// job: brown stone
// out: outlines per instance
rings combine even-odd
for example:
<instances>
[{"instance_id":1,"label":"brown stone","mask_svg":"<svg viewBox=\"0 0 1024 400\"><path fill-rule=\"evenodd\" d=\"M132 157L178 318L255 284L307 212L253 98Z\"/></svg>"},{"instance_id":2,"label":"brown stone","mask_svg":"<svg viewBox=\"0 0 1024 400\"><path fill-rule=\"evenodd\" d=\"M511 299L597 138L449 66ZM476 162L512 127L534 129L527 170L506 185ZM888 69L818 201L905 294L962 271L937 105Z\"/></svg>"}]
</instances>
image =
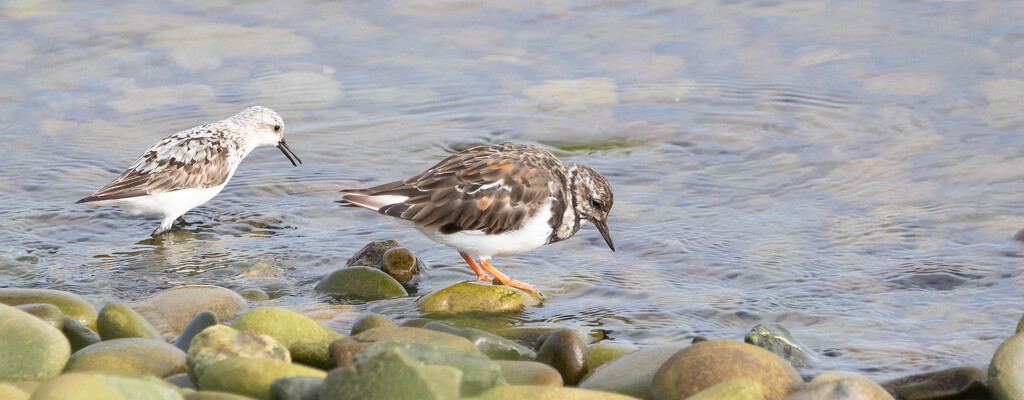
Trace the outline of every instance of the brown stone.
<instances>
[{"instance_id":1,"label":"brown stone","mask_svg":"<svg viewBox=\"0 0 1024 400\"><path fill-rule=\"evenodd\" d=\"M736 378L748 378L763 384L766 400L778 400L790 395L802 386L802 379L795 369L788 363L769 351L744 343L727 340L709 340L695 344L676 353L663 364L655 375L650 397L655 400L666 399L681 399L689 397L716 384Z\"/></svg>"},{"instance_id":2,"label":"brown stone","mask_svg":"<svg viewBox=\"0 0 1024 400\"><path fill-rule=\"evenodd\" d=\"M979 367L959 367L950 369L908 376L887 381L879 384L896 398L903 400L923 400L973 398L981 398L987 394L986 383L987 371Z\"/></svg>"}]
</instances>

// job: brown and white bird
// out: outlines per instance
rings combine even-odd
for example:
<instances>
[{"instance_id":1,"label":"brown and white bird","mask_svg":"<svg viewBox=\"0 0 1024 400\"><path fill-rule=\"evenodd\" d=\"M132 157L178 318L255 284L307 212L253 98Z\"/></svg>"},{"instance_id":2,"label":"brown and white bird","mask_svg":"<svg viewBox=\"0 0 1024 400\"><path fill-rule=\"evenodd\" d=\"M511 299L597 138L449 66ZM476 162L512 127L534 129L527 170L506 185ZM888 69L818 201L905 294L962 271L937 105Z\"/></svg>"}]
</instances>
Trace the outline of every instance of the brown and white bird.
<instances>
[{"instance_id":1,"label":"brown and white bird","mask_svg":"<svg viewBox=\"0 0 1024 400\"><path fill-rule=\"evenodd\" d=\"M217 195L226 185L243 159L253 150L262 146L277 146L294 165L302 162L289 148L283 138L284 123L281 117L269 108L254 106L246 109L232 117L218 122L199 126L172 134L151 147L120 176L88 197L78 200L77 203L102 204L116 204L133 214L161 215L164 219L152 235L156 236L169 230L174 222L189 210L203 204Z\"/></svg>"},{"instance_id":2,"label":"brown and white bird","mask_svg":"<svg viewBox=\"0 0 1024 400\"><path fill-rule=\"evenodd\" d=\"M537 146L503 143L474 147L451 156L423 172L406 179L369 188L342 190L342 204L370 209L386 215L410 221L431 240L456 248L480 280L492 281L486 270L500 283L537 293L537 289L532 285L512 279L489 264L492 256L513 254L567 239L575 234L586 221L593 222L610 248L615 251L606 221L613 204L613 191L605 177L585 165L576 163L565 165L550 152Z\"/></svg>"}]
</instances>

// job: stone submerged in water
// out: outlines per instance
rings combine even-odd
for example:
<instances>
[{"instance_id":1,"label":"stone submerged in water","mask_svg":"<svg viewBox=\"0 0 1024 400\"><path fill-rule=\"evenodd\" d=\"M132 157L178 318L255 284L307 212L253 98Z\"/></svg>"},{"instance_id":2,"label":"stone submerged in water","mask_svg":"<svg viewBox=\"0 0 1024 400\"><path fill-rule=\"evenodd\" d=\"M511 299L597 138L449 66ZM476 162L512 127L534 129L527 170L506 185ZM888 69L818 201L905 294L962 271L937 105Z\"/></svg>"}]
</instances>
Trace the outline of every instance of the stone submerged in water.
<instances>
[{"instance_id":1,"label":"stone submerged in water","mask_svg":"<svg viewBox=\"0 0 1024 400\"><path fill-rule=\"evenodd\" d=\"M579 384L581 388L618 393L639 398L648 398L654 377L662 364L679 351L686 347L685 345L664 345L645 348L629 353L614 359L596 369Z\"/></svg>"},{"instance_id":2,"label":"stone submerged in water","mask_svg":"<svg viewBox=\"0 0 1024 400\"><path fill-rule=\"evenodd\" d=\"M814 366L815 362L815 357L811 351L804 345L792 336L789 330L780 324L771 323L767 324L762 323L754 326L744 337L745 342L772 352L787 361L796 368L810 368Z\"/></svg>"},{"instance_id":3,"label":"stone submerged in water","mask_svg":"<svg viewBox=\"0 0 1024 400\"><path fill-rule=\"evenodd\" d=\"M50 380L41 385L32 395L31 400L137 400L183 400L184 398L176 386L152 376L140 375L122 372L102 371L92 371L88 372L70 372Z\"/></svg>"},{"instance_id":4,"label":"stone submerged in water","mask_svg":"<svg viewBox=\"0 0 1024 400\"><path fill-rule=\"evenodd\" d=\"M253 332L240 331L224 325L217 325L206 329L194 337L187 354L186 367L189 376L193 382L198 382L207 367L218 361L230 358L263 358L279 360L287 363L292 360L287 349L275 339L269 336Z\"/></svg>"},{"instance_id":5,"label":"stone submerged in water","mask_svg":"<svg viewBox=\"0 0 1024 400\"><path fill-rule=\"evenodd\" d=\"M488 283L472 282L462 282L429 294L418 300L421 310L426 313L458 313L475 311L488 312L517 311L529 306L535 306L541 302L532 295L513 287Z\"/></svg>"},{"instance_id":6,"label":"stone submerged in water","mask_svg":"<svg viewBox=\"0 0 1024 400\"><path fill-rule=\"evenodd\" d=\"M169 339L178 336L187 326L198 313L205 311L210 311L216 314L220 321L229 320L246 305L246 300L238 294L228 289L222 287L206 285L187 285L159 291L134 304L133 308Z\"/></svg>"},{"instance_id":7,"label":"stone submerged in water","mask_svg":"<svg viewBox=\"0 0 1024 400\"><path fill-rule=\"evenodd\" d=\"M293 311L275 307L260 307L249 311L238 317L231 325L235 329L259 333L273 337L288 349L292 358L296 362L324 369L334 367L328 348L333 341L343 337L343 335L327 328L312 319Z\"/></svg>"},{"instance_id":8,"label":"stone submerged in water","mask_svg":"<svg viewBox=\"0 0 1024 400\"><path fill-rule=\"evenodd\" d=\"M13 306L25 304L40 303L51 304L60 309L63 314L74 318L91 329L96 329L97 312L93 305L84 299L74 294L56 290L40 289L0 288L0 303Z\"/></svg>"},{"instance_id":9,"label":"stone submerged in water","mask_svg":"<svg viewBox=\"0 0 1024 400\"><path fill-rule=\"evenodd\" d=\"M339 269L324 277L315 287L316 292L336 298L372 301L396 297L403 297L409 295L404 287L394 278L380 270L365 266L352 266Z\"/></svg>"},{"instance_id":10,"label":"stone submerged in water","mask_svg":"<svg viewBox=\"0 0 1024 400\"><path fill-rule=\"evenodd\" d=\"M237 293L247 300L252 301L265 301L270 299L270 296L264 291L260 289L254 288L244 288Z\"/></svg>"},{"instance_id":11,"label":"stone submerged in water","mask_svg":"<svg viewBox=\"0 0 1024 400\"><path fill-rule=\"evenodd\" d=\"M97 319L97 330L100 336L104 341L121 338L145 338L163 341L162 335L146 319L129 307L121 303L115 302L105 305L101 310Z\"/></svg>"},{"instance_id":12,"label":"stone submerged in water","mask_svg":"<svg viewBox=\"0 0 1024 400\"><path fill-rule=\"evenodd\" d=\"M60 331L43 321L29 314L10 306L0 304L0 353L2 360L0 364L0 381L43 380L57 375L62 371L70 356L70 344Z\"/></svg>"},{"instance_id":13,"label":"stone submerged in water","mask_svg":"<svg viewBox=\"0 0 1024 400\"><path fill-rule=\"evenodd\" d=\"M460 381L463 373L457 368L441 365L428 365L406 355L402 349L397 347L391 347L381 351L351 367L335 369L327 375L319 393L320 399L345 400L380 399L403 400L454 400L460 398Z\"/></svg>"},{"instance_id":14,"label":"stone submerged in water","mask_svg":"<svg viewBox=\"0 0 1024 400\"><path fill-rule=\"evenodd\" d=\"M230 358L215 362L207 367L197 383L201 390L207 390L220 391L248 396L258 399L270 399L270 385L276 380L283 377L304 376L325 377L327 372L315 368L274 359L260 358Z\"/></svg>"},{"instance_id":15,"label":"stone submerged in water","mask_svg":"<svg viewBox=\"0 0 1024 400\"><path fill-rule=\"evenodd\" d=\"M436 321L431 321L423 326L424 329L453 334L465 338L471 342L482 352L493 360L514 360L531 361L536 358L536 352L511 340L478 329L470 328L460 328Z\"/></svg>"},{"instance_id":16,"label":"stone submerged in water","mask_svg":"<svg viewBox=\"0 0 1024 400\"><path fill-rule=\"evenodd\" d=\"M536 360L549 365L558 370L562 377L565 385L574 386L589 372L587 356L587 344L574 330L562 329L550 333L543 340L538 349Z\"/></svg>"},{"instance_id":17,"label":"stone submerged in water","mask_svg":"<svg viewBox=\"0 0 1024 400\"><path fill-rule=\"evenodd\" d=\"M880 386L857 373L841 371L834 371L820 374L800 390L787 397L786 400L893 400L892 396Z\"/></svg>"},{"instance_id":18,"label":"stone submerged in water","mask_svg":"<svg viewBox=\"0 0 1024 400\"><path fill-rule=\"evenodd\" d=\"M690 346L676 353L663 364L655 375L650 398L654 400L685 398L693 395L716 384L735 378L748 378L759 382L764 386L765 400L779 400L791 394L800 388L803 382L796 370L788 363L769 351L744 343L727 340L708 340Z\"/></svg>"},{"instance_id":19,"label":"stone submerged in water","mask_svg":"<svg viewBox=\"0 0 1024 400\"><path fill-rule=\"evenodd\" d=\"M895 379L880 383L880 386L897 398L902 400L955 399L983 398L987 396L986 377L987 372L983 368L973 367L960 367L950 369L914 375Z\"/></svg>"},{"instance_id":20,"label":"stone submerged in water","mask_svg":"<svg viewBox=\"0 0 1024 400\"><path fill-rule=\"evenodd\" d=\"M997 400L1011 400L1024 399L1024 333L1017 333L1004 341L995 351L989 366L987 383L992 397Z\"/></svg>"},{"instance_id":21,"label":"stone submerged in water","mask_svg":"<svg viewBox=\"0 0 1024 400\"><path fill-rule=\"evenodd\" d=\"M177 374L185 372L186 354L179 349L162 341L145 338L119 338L100 342L87 347L73 354L67 364L65 371L85 371L100 370L121 371L164 378Z\"/></svg>"}]
</instances>

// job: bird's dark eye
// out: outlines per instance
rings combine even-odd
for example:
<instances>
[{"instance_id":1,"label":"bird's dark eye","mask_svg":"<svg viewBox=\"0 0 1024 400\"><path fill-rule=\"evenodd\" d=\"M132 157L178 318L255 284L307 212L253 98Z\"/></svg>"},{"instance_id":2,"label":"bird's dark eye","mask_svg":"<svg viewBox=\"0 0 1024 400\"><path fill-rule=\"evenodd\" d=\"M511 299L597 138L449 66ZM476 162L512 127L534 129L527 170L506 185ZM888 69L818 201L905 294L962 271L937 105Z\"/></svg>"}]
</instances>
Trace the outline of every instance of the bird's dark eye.
<instances>
[{"instance_id":1,"label":"bird's dark eye","mask_svg":"<svg viewBox=\"0 0 1024 400\"><path fill-rule=\"evenodd\" d=\"M591 203L592 206L597 209L601 209L602 208L602 204L597 200L592 200Z\"/></svg>"},{"instance_id":2,"label":"bird's dark eye","mask_svg":"<svg viewBox=\"0 0 1024 400\"><path fill-rule=\"evenodd\" d=\"M275 125L274 127L274 131L277 132L279 132L281 130L281 126L279 125Z\"/></svg>"}]
</instances>

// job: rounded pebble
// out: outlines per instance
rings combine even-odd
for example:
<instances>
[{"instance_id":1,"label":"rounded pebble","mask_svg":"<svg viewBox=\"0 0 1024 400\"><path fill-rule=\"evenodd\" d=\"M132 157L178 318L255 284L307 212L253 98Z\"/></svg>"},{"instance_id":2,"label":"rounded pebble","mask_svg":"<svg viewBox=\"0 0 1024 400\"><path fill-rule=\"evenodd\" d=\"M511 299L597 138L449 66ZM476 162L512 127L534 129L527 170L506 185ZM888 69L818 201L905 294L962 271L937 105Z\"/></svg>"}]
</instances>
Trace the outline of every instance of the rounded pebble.
<instances>
[{"instance_id":1,"label":"rounded pebble","mask_svg":"<svg viewBox=\"0 0 1024 400\"><path fill-rule=\"evenodd\" d=\"M55 376L61 372L70 357L70 344L60 331L43 321L29 314L10 306L0 304L0 339L0 359L0 381L42 380Z\"/></svg>"},{"instance_id":2,"label":"rounded pebble","mask_svg":"<svg viewBox=\"0 0 1024 400\"><path fill-rule=\"evenodd\" d=\"M214 363L206 368L198 382L198 386L203 390L221 391L248 396L258 399L269 399L270 387L273 381L279 378L291 376L311 376L322 377L326 376L326 372L318 369L273 359L259 358L229 358Z\"/></svg>"},{"instance_id":3,"label":"rounded pebble","mask_svg":"<svg viewBox=\"0 0 1024 400\"><path fill-rule=\"evenodd\" d=\"M204 330L195 336L187 353L186 370L193 382L198 382L207 367L221 360L232 358L266 358L279 360L286 363L292 361L287 349L275 339L269 336L253 332L240 331L224 325L215 325Z\"/></svg>"},{"instance_id":4,"label":"rounded pebble","mask_svg":"<svg viewBox=\"0 0 1024 400\"><path fill-rule=\"evenodd\" d=\"M339 269L324 277L315 287L316 292L338 298L366 300L377 300L409 295L404 287L394 278L378 269L364 266L352 266Z\"/></svg>"},{"instance_id":5,"label":"rounded pebble","mask_svg":"<svg viewBox=\"0 0 1024 400\"><path fill-rule=\"evenodd\" d=\"M247 300L252 301L265 301L270 299L270 296L264 291L260 289L254 288L244 288L237 293Z\"/></svg>"},{"instance_id":6,"label":"rounded pebble","mask_svg":"<svg viewBox=\"0 0 1024 400\"><path fill-rule=\"evenodd\" d=\"M1024 361L1024 334L1015 334L1003 342L995 351L988 370L988 384L992 397L997 400L1005 400L1024 399Z\"/></svg>"},{"instance_id":7,"label":"rounded pebble","mask_svg":"<svg viewBox=\"0 0 1024 400\"><path fill-rule=\"evenodd\" d=\"M106 305L101 309L97 319L97 331L103 340L109 340L121 338L148 338L163 341L162 335L149 322L136 312L124 304L118 302L114 302Z\"/></svg>"},{"instance_id":8,"label":"rounded pebble","mask_svg":"<svg viewBox=\"0 0 1024 400\"><path fill-rule=\"evenodd\" d=\"M652 400L686 398L714 385L735 378L749 378L763 384L766 400L777 400L785 397L799 389L803 382L796 370L788 363L769 351L744 343L727 340L708 340L690 346L676 353L663 364L655 375L651 395Z\"/></svg>"},{"instance_id":9,"label":"rounded pebble","mask_svg":"<svg viewBox=\"0 0 1024 400\"><path fill-rule=\"evenodd\" d=\"M300 363L325 369L335 366L328 350L330 343L344 336L327 328L313 320L295 312L281 308L273 307L261 307L249 311L238 317L231 325L235 329L259 333L273 337L288 349L293 360Z\"/></svg>"},{"instance_id":10,"label":"rounded pebble","mask_svg":"<svg viewBox=\"0 0 1024 400\"><path fill-rule=\"evenodd\" d=\"M654 377L661 365L680 350L684 349L686 345L664 345L645 348L629 353L610 361L596 369L579 384L581 388L618 393L639 398L648 398Z\"/></svg>"},{"instance_id":11,"label":"rounded pebble","mask_svg":"<svg viewBox=\"0 0 1024 400\"><path fill-rule=\"evenodd\" d=\"M30 314L42 320L48 324L59 330L63 330L64 320L64 316L60 309L53 305L44 303L36 303L32 304L15 305L15 308Z\"/></svg>"},{"instance_id":12,"label":"rounded pebble","mask_svg":"<svg viewBox=\"0 0 1024 400\"><path fill-rule=\"evenodd\" d=\"M191 344L193 338L208 327L214 326L219 324L219 320L216 314L210 311L203 311L195 316L187 327L183 331L175 341L175 346L183 351L187 352Z\"/></svg>"},{"instance_id":13,"label":"rounded pebble","mask_svg":"<svg viewBox=\"0 0 1024 400\"><path fill-rule=\"evenodd\" d=\"M217 286L205 285L187 285L164 290L153 294L133 305L134 309L148 320L160 332L170 338L178 336L187 326L192 321L193 317L203 311L210 311L216 314L220 321L229 320L246 305L246 300L240 295L229 289Z\"/></svg>"},{"instance_id":14,"label":"rounded pebble","mask_svg":"<svg viewBox=\"0 0 1024 400\"><path fill-rule=\"evenodd\" d=\"M559 372L552 367L543 363L531 361L523 361L495 360L494 362L499 366L506 382L510 385L551 386L563 386L563 381Z\"/></svg>"},{"instance_id":15,"label":"rounded pebble","mask_svg":"<svg viewBox=\"0 0 1024 400\"><path fill-rule=\"evenodd\" d=\"M428 294L417 301L423 313L457 313L473 311L495 312L504 311L517 311L529 306L540 304L540 300L521 290L508 286L476 282L462 282Z\"/></svg>"},{"instance_id":16,"label":"rounded pebble","mask_svg":"<svg viewBox=\"0 0 1024 400\"><path fill-rule=\"evenodd\" d=\"M97 313L95 307L89 302L77 295L67 292L45 289L0 288L0 304L15 305L38 303L52 304L60 309L63 314L74 318L91 329L96 329L96 323Z\"/></svg>"},{"instance_id":17,"label":"rounded pebble","mask_svg":"<svg viewBox=\"0 0 1024 400\"><path fill-rule=\"evenodd\" d=\"M141 338L119 338L100 342L87 347L73 354L67 364L65 371L80 371L103 370L122 371L165 378L177 374L185 372L185 365L186 357L184 352L177 348L160 340Z\"/></svg>"},{"instance_id":18,"label":"rounded pebble","mask_svg":"<svg viewBox=\"0 0 1024 400\"><path fill-rule=\"evenodd\" d=\"M385 315L375 313L364 316L355 322L351 329L350 335L355 335L374 328L383 327L393 327L398 326Z\"/></svg>"},{"instance_id":19,"label":"rounded pebble","mask_svg":"<svg viewBox=\"0 0 1024 400\"><path fill-rule=\"evenodd\" d=\"M409 281L415 276L416 272L417 259L408 249L402 248L396 248L386 251L383 255L381 266L382 271L389 275L399 282L404 283Z\"/></svg>"}]
</instances>

